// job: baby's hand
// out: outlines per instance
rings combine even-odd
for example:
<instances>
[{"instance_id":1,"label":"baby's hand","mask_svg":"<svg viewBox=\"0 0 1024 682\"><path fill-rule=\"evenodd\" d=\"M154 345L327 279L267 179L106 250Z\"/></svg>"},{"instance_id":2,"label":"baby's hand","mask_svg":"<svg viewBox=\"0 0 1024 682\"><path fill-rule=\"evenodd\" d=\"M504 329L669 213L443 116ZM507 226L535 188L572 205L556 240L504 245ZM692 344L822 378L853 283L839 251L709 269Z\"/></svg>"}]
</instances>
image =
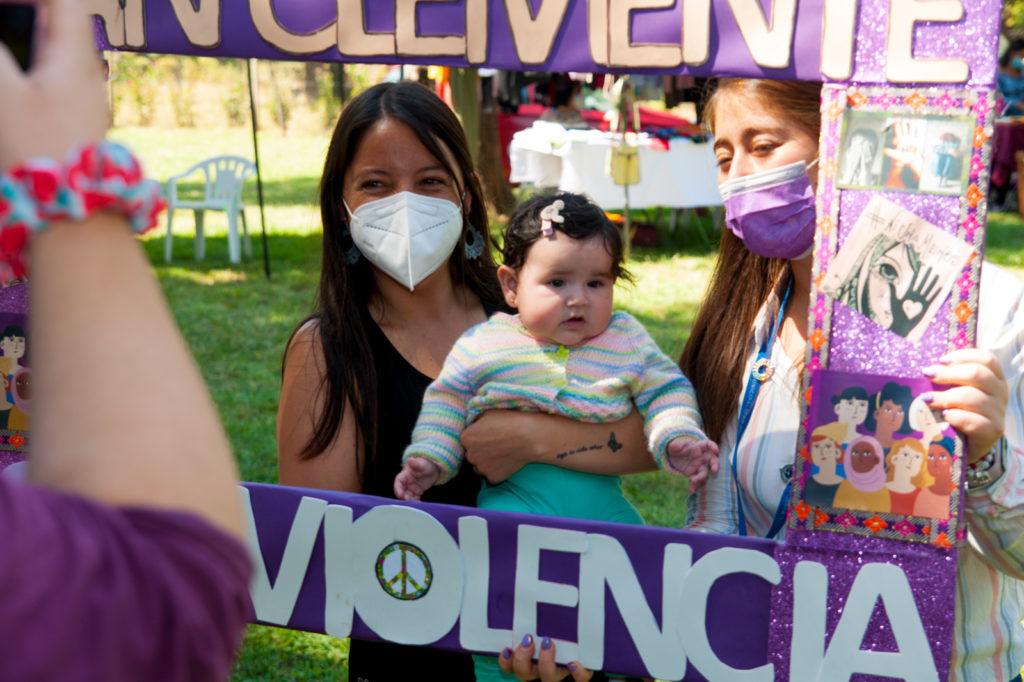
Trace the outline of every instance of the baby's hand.
<instances>
[{"instance_id":1,"label":"baby's hand","mask_svg":"<svg viewBox=\"0 0 1024 682\"><path fill-rule=\"evenodd\" d=\"M429 459L419 456L412 456L405 463L402 469L397 475L394 482L394 491L397 498L409 501L419 501L422 495L438 480L441 472L439 466Z\"/></svg>"},{"instance_id":2,"label":"baby's hand","mask_svg":"<svg viewBox=\"0 0 1024 682\"><path fill-rule=\"evenodd\" d=\"M710 474L717 474L719 469L717 444L707 439L699 439L687 436L680 436L670 441L667 447L667 463L670 470L686 475L689 479L689 492L693 494L701 483L705 481Z\"/></svg>"}]
</instances>

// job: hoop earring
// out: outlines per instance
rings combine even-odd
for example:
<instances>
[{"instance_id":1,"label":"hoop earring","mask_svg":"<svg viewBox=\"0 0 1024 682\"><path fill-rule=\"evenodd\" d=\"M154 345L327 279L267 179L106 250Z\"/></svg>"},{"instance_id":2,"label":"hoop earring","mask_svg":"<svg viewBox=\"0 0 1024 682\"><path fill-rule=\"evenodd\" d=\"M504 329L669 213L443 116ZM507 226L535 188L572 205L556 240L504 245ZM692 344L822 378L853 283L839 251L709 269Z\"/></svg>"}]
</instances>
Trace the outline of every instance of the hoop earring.
<instances>
[{"instance_id":1,"label":"hoop earring","mask_svg":"<svg viewBox=\"0 0 1024 682\"><path fill-rule=\"evenodd\" d=\"M347 237L351 242L351 246L347 249L346 254L347 263L350 265L354 265L360 259L361 255L351 236L347 222L344 222L342 229L342 237L343 239Z\"/></svg>"},{"instance_id":2,"label":"hoop earring","mask_svg":"<svg viewBox=\"0 0 1024 682\"><path fill-rule=\"evenodd\" d=\"M347 261L349 265L354 265L360 260L361 254L354 243L346 253Z\"/></svg>"},{"instance_id":3,"label":"hoop earring","mask_svg":"<svg viewBox=\"0 0 1024 682\"><path fill-rule=\"evenodd\" d=\"M484 248L484 240L481 234L473 227L468 226L464 239L464 251L467 259L474 260L478 258L482 255Z\"/></svg>"}]
</instances>

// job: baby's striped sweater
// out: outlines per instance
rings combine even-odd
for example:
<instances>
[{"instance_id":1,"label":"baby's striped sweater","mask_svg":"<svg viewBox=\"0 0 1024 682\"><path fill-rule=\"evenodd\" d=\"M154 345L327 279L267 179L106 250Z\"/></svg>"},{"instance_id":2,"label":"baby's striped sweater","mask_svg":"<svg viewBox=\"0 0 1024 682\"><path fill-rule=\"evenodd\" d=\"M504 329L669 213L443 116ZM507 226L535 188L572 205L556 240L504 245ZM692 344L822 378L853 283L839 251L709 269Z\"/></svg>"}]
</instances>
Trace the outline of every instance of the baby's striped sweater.
<instances>
[{"instance_id":1,"label":"baby's striped sweater","mask_svg":"<svg viewBox=\"0 0 1024 682\"><path fill-rule=\"evenodd\" d=\"M459 440L462 430L487 409L509 409L544 412L589 422L611 422L626 417L635 406L644 418L648 446L660 467L664 468L667 443L678 436L705 438L692 384L660 349L640 323L628 313L615 312L605 332L573 348L536 340L522 325L518 316L500 313L467 331L454 345L438 378L428 387L410 444L402 457L425 456L441 466L440 484L453 477L465 456Z\"/></svg>"}]
</instances>

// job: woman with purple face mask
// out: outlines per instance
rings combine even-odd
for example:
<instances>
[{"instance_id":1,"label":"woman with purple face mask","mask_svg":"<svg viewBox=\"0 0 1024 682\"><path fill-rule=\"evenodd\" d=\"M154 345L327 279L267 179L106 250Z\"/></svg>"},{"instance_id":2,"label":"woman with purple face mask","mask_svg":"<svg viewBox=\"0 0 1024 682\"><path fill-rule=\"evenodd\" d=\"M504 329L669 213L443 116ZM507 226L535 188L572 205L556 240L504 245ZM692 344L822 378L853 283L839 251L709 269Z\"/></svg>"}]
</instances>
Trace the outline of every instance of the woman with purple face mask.
<instances>
[{"instance_id":1,"label":"woman with purple face mask","mask_svg":"<svg viewBox=\"0 0 1024 682\"><path fill-rule=\"evenodd\" d=\"M778 517L796 446L800 415L800 389L807 342L807 312L812 282L812 255L820 109L820 84L724 78L705 106L705 118L713 134L727 216L715 273L679 364L695 386L708 437L719 442L720 473L689 499L688 526L697 530L779 537L773 523ZM925 376L952 389L927 393L925 401L967 437L967 519L971 540L960 555L951 680L1008 679L1024 664L1024 641L1017 630L1024 613L1024 548L1018 540L1024 530L1024 456L1018 448L1024 443L1024 393L1021 388L1024 365L1024 286L1008 273L986 263L982 277L977 349L958 350L923 371ZM747 414L736 410L752 381L759 386ZM730 475L735 457L736 483Z\"/></svg>"}]
</instances>

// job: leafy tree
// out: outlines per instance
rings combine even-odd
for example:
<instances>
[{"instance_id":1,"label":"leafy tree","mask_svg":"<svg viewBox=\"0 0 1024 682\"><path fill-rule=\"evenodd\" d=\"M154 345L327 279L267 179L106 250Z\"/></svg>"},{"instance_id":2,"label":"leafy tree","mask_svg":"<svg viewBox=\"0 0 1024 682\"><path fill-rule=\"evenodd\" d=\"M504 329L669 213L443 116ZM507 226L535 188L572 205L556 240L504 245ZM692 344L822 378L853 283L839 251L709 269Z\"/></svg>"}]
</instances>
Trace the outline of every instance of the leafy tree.
<instances>
[{"instance_id":1,"label":"leafy tree","mask_svg":"<svg viewBox=\"0 0 1024 682\"><path fill-rule=\"evenodd\" d=\"M1024 0L1005 0L1002 13L1004 31L1011 33L1019 33L1024 32Z\"/></svg>"}]
</instances>

